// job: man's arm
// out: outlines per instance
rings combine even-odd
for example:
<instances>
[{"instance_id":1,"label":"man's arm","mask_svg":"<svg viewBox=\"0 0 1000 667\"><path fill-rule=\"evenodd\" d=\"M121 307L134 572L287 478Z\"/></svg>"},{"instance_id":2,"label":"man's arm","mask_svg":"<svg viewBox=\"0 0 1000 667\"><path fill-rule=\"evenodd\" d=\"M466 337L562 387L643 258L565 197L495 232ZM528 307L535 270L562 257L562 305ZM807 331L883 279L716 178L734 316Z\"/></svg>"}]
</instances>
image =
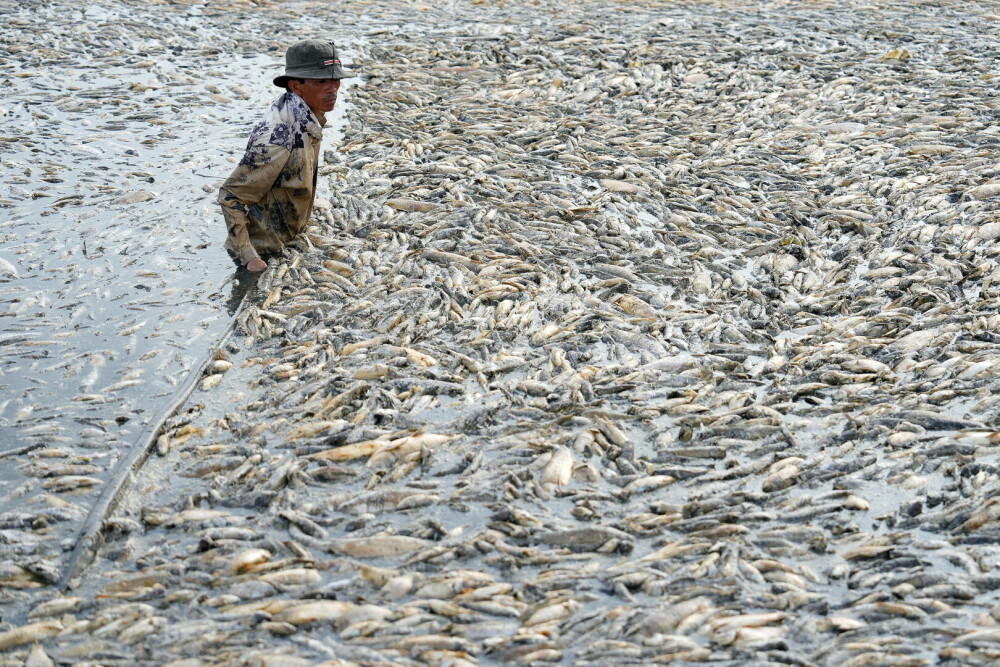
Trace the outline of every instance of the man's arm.
<instances>
[{"instance_id":1,"label":"man's arm","mask_svg":"<svg viewBox=\"0 0 1000 667\"><path fill-rule=\"evenodd\" d=\"M249 240L247 206L259 203L273 187L290 155L289 150L282 146L269 144L248 147L247 154L220 188L218 200L221 206L232 248L239 262L252 271L263 270L266 266Z\"/></svg>"}]
</instances>

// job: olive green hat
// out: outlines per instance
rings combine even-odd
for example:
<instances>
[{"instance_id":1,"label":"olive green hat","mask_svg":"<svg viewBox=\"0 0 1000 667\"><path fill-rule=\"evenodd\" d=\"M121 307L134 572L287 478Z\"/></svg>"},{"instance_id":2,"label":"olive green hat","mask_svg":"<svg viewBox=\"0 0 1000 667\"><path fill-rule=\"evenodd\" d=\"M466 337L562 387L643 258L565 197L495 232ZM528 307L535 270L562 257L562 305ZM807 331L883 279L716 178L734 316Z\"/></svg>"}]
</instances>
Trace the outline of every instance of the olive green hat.
<instances>
[{"instance_id":1,"label":"olive green hat","mask_svg":"<svg viewBox=\"0 0 1000 667\"><path fill-rule=\"evenodd\" d=\"M284 74L273 79L274 86L286 88L289 79L337 79L352 78L353 74L343 69L333 41L319 40L304 40L294 44L288 48L285 56L286 64Z\"/></svg>"}]
</instances>

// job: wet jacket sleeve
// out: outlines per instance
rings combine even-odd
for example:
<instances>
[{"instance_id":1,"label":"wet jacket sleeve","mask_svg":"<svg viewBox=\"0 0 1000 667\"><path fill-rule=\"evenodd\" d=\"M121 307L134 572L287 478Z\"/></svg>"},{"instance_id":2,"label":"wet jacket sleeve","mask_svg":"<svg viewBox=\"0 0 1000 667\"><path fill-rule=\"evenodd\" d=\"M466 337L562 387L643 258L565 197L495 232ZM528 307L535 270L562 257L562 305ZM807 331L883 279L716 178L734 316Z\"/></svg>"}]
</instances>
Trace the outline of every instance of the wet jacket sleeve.
<instances>
[{"instance_id":1,"label":"wet jacket sleeve","mask_svg":"<svg viewBox=\"0 0 1000 667\"><path fill-rule=\"evenodd\" d=\"M277 145L256 146L251 159L249 149L247 155L235 169L220 189L218 200L221 206L232 248L241 264L245 266L250 260L259 256L250 241L248 227L248 207L258 204L275 185L290 155L290 151L285 147Z\"/></svg>"}]
</instances>

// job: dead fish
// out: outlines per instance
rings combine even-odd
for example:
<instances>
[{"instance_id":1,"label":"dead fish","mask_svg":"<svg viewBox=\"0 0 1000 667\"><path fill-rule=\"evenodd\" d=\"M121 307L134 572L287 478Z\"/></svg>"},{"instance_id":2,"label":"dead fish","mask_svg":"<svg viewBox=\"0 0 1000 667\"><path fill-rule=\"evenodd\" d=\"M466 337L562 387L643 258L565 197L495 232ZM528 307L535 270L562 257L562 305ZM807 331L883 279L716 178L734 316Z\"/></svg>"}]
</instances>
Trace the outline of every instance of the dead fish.
<instances>
[{"instance_id":1,"label":"dead fish","mask_svg":"<svg viewBox=\"0 0 1000 667\"><path fill-rule=\"evenodd\" d=\"M631 550L633 544L631 536L624 532L613 528L602 526L595 526L591 528L572 529L546 532L537 535L537 540L543 544L564 547L574 551L596 551L613 541L616 545L616 550L627 552Z\"/></svg>"},{"instance_id":2,"label":"dead fish","mask_svg":"<svg viewBox=\"0 0 1000 667\"><path fill-rule=\"evenodd\" d=\"M433 211L439 208L440 205L422 201L402 198L395 198L386 201L386 205L397 210L407 212L422 212Z\"/></svg>"},{"instance_id":3,"label":"dead fish","mask_svg":"<svg viewBox=\"0 0 1000 667\"><path fill-rule=\"evenodd\" d=\"M332 540L327 546L332 552L359 558L368 558L391 557L413 553L429 547L432 543L428 540L400 535L377 535L365 538Z\"/></svg>"},{"instance_id":4,"label":"dead fish","mask_svg":"<svg viewBox=\"0 0 1000 667\"><path fill-rule=\"evenodd\" d=\"M30 643L38 642L55 636L65 629L60 621L40 621L22 626L0 633L0 651Z\"/></svg>"}]
</instances>

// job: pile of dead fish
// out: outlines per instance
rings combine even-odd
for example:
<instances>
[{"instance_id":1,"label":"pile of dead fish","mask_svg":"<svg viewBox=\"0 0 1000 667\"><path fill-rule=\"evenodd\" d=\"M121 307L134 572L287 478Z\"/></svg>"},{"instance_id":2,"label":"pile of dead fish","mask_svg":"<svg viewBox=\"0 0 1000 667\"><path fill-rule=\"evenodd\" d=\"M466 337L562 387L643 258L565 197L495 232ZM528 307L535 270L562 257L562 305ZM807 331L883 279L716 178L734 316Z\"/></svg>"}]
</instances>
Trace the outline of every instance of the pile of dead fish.
<instances>
[{"instance_id":1,"label":"pile of dead fish","mask_svg":"<svg viewBox=\"0 0 1000 667\"><path fill-rule=\"evenodd\" d=\"M260 298L239 317L240 351L225 356L160 441L163 455L146 466L120 512L107 522L98 562L63 595L28 567L7 565L0 573L0 591L20 613L0 630L8 661L265 665L802 664L870 665L993 664L1000 656L1000 523L996 370L1000 357L995 166L1000 130L991 112L995 18L978 4L773 4L752 10L728 2L654 6L585 2L432 6L360 3L346 10L369 44L353 67L367 77L350 95L349 126L320 169L332 192L309 230L261 277ZM18 529L5 527L4 554L17 549Z\"/></svg>"}]
</instances>

